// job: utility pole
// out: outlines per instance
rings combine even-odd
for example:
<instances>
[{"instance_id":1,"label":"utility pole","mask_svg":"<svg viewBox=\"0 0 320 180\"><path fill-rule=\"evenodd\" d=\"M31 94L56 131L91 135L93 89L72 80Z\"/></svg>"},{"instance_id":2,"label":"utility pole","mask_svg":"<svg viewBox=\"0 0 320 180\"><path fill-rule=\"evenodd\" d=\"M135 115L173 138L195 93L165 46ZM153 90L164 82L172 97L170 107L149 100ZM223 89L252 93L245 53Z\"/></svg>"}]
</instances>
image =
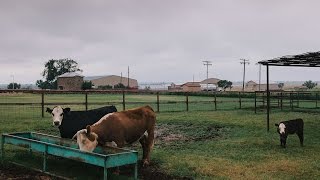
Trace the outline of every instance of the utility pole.
<instances>
[{"instance_id":1,"label":"utility pole","mask_svg":"<svg viewBox=\"0 0 320 180\"><path fill-rule=\"evenodd\" d=\"M122 84L122 71L121 74L120 84Z\"/></svg>"},{"instance_id":2,"label":"utility pole","mask_svg":"<svg viewBox=\"0 0 320 180\"><path fill-rule=\"evenodd\" d=\"M12 79L12 85L13 85L12 89L15 89L14 79L14 75L11 75Z\"/></svg>"},{"instance_id":3,"label":"utility pole","mask_svg":"<svg viewBox=\"0 0 320 180\"><path fill-rule=\"evenodd\" d=\"M204 65L207 66L207 93L208 91L208 66L211 66L212 65L211 61L203 61Z\"/></svg>"},{"instance_id":4,"label":"utility pole","mask_svg":"<svg viewBox=\"0 0 320 180\"><path fill-rule=\"evenodd\" d=\"M244 65L243 78L243 86L242 91L244 91L244 88L245 84L244 86L245 80L245 68L246 64L250 64L249 61L249 60L244 59L240 59L241 62L239 63Z\"/></svg>"},{"instance_id":5,"label":"utility pole","mask_svg":"<svg viewBox=\"0 0 320 180\"><path fill-rule=\"evenodd\" d=\"M260 87L261 83L261 64L259 64L259 92L261 89Z\"/></svg>"},{"instance_id":6,"label":"utility pole","mask_svg":"<svg viewBox=\"0 0 320 180\"><path fill-rule=\"evenodd\" d=\"M254 65L259 65L259 84L258 89L260 92L261 88L261 64L257 63Z\"/></svg>"}]
</instances>

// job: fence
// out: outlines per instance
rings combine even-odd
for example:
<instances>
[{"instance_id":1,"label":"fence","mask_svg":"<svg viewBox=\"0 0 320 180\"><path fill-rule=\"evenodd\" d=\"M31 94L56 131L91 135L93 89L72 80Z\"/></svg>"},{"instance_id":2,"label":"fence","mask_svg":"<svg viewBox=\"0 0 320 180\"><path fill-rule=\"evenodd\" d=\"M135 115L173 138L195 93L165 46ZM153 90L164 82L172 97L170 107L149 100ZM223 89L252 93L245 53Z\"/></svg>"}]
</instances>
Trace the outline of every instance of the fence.
<instances>
[{"instance_id":1,"label":"fence","mask_svg":"<svg viewBox=\"0 0 320 180\"><path fill-rule=\"evenodd\" d=\"M72 110L86 110L95 108L106 105L115 105L119 111L148 104L153 107L154 110L158 112L195 111L206 111L227 110L244 109L251 110L255 112L264 111L266 107L266 92L233 92L187 93L177 92L155 91L66 91L49 91L35 90L31 91L23 90L0 90L0 119L7 118L23 118L28 117L32 118L49 117L45 112L46 107L52 107L58 105L71 107ZM319 92L271 92L271 106L273 109L286 110L317 110L318 106Z\"/></svg>"}]
</instances>

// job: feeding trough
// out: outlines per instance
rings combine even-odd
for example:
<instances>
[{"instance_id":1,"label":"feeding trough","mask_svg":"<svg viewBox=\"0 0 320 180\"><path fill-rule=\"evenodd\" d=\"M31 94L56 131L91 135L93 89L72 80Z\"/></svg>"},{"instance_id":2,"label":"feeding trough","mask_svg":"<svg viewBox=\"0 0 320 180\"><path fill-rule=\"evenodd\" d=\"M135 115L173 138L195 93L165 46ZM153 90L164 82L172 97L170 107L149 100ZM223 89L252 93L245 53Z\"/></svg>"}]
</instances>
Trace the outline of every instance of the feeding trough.
<instances>
[{"instance_id":1,"label":"feeding trough","mask_svg":"<svg viewBox=\"0 0 320 180\"><path fill-rule=\"evenodd\" d=\"M104 168L104 179L107 179L107 169L109 168L132 164L135 166L134 171L134 178L137 179L137 166L138 154L136 151L113 147L105 147L107 148L97 147L92 153L80 151L76 142L69 139L63 139L58 137L40 133L30 132L21 132L23 133L18 133L2 134L1 151L2 158L4 158L4 144L10 144L15 145L27 148L32 151L43 153L43 167L42 171L47 173L47 156L50 155L67 158L102 167Z\"/></svg>"}]
</instances>

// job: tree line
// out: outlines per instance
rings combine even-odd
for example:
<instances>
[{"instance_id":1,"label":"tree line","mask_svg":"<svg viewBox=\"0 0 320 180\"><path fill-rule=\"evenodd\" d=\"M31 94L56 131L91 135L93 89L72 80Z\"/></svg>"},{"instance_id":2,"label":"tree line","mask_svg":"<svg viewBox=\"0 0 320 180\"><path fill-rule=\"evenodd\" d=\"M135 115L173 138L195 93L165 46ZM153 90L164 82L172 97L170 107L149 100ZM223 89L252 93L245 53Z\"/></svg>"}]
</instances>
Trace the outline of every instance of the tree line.
<instances>
[{"instance_id":1,"label":"tree line","mask_svg":"<svg viewBox=\"0 0 320 180\"><path fill-rule=\"evenodd\" d=\"M59 76L66 73L77 72L82 72L83 70L79 68L79 65L75 60L66 58L64 59L52 59L47 61L44 66L44 69L41 74L43 78L44 79L37 80L36 83L37 87L41 89L57 89L57 82L58 76ZM220 80L217 85L224 90L228 88L232 89L232 82L227 80ZM99 89L123 89L127 88L126 86L120 83L113 87L109 85L96 87ZM316 87L317 83L313 82L311 80L304 82L302 86L304 86L308 88L308 89L312 89ZM90 81L84 81L82 85L82 89L90 89L95 85ZM19 89L21 88L21 84L15 83L10 83L7 87L7 89ZM283 83L280 83L279 86L281 85L283 88Z\"/></svg>"}]
</instances>

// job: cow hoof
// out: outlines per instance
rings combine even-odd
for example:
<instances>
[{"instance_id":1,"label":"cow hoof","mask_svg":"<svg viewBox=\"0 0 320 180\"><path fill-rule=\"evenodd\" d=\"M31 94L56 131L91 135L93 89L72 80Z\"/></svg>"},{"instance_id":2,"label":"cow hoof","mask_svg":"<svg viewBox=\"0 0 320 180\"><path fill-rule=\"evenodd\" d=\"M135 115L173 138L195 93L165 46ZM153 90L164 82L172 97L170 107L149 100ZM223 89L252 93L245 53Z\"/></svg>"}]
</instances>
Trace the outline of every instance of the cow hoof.
<instances>
[{"instance_id":1,"label":"cow hoof","mask_svg":"<svg viewBox=\"0 0 320 180\"><path fill-rule=\"evenodd\" d=\"M144 160L143 163L143 167L146 167L150 165L148 164L150 164L148 160Z\"/></svg>"}]
</instances>

